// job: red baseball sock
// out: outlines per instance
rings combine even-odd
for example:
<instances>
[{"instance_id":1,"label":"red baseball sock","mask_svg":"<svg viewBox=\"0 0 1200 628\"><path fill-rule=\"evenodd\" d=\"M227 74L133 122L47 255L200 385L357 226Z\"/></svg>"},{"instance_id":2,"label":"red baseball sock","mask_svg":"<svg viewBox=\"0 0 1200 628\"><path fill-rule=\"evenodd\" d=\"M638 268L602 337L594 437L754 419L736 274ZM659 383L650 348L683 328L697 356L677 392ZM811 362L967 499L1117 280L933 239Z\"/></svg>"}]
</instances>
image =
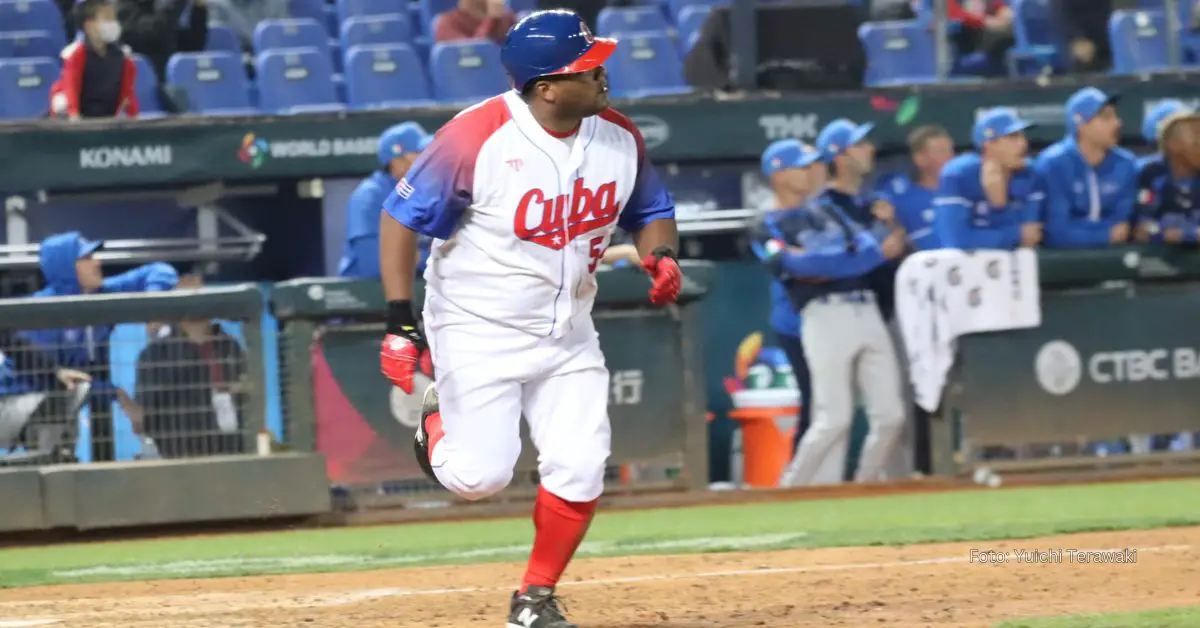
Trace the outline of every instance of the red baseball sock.
<instances>
[{"instance_id":1,"label":"red baseball sock","mask_svg":"<svg viewBox=\"0 0 1200 628\"><path fill-rule=\"evenodd\" d=\"M436 412L429 415L425 418L425 427L427 435L428 453L431 460L434 448L444 436L444 432L440 415L440 412Z\"/></svg>"},{"instance_id":2,"label":"red baseball sock","mask_svg":"<svg viewBox=\"0 0 1200 628\"><path fill-rule=\"evenodd\" d=\"M598 500L580 503L566 501L539 487L534 510L535 537L532 552L522 584L521 591L526 590L530 586L555 587L586 533L596 509Z\"/></svg>"}]
</instances>

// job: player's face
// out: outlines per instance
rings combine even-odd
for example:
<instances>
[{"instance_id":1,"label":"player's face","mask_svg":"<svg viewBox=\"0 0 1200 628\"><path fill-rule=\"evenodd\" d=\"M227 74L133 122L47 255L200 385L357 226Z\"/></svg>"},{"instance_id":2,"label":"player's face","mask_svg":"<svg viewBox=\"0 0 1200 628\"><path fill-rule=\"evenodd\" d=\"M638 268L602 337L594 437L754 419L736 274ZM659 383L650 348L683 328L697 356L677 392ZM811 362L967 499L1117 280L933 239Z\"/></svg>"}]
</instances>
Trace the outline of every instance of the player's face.
<instances>
[{"instance_id":1,"label":"player's face","mask_svg":"<svg viewBox=\"0 0 1200 628\"><path fill-rule=\"evenodd\" d=\"M1106 105L1099 113L1079 128L1081 138L1092 144L1105 147L1112 147L1118 145L1122 123L1113 105Z\"/></svg>"},{"instance_id":2,"label":"player's face","mask_svg":"<svg viewBox=\"0 0 1200 628\"><path fill-rule=\"evenodd\" d=\"M1181 163L1189 169L1200 172L1200 119L1185 119L1172 124L1167 135L1167 150L1174 162Z\"/></svg>"},{"instance_id":3,"label":"player's face","mask_svg":"<svg viewBox=\"0 0 1200 628\"><path fill-rule=\"evenodd\" d=\"M860 174L864 175L870 173L873 169L875 153L875 147L870 141L863 141L846 148L845 155L850 159L845 161L852 162L852 167Z\"/></svg>"},{"instance_id":4,"label":"player's face","mask_svg":"<svg viewBox=\"0 0 1200 628\"><path fill-rule=\"evenodd\" d=\"M563 113L580 118L596 115L609 107L608 80L607 73L602 65L592 70L565 76L551 84L550 94L553 103L557 105Z\"/></svg>"},{"instance_id":5,"label":"player's face","mask_svg":"<svg viewBox=\"0 0 1200 628\"><path fill-rule=\"evenodd\" d=\"M939 173L946 163L954 157L954 143L949 137L941 136L936 136L927 139L922 149L913 155L913 162L921 172L932 173Z\"/></svg>"},{"instance_id":6,"label":"player's face","mask_svg":"<svg viewBox=\"0 0 1200 628\"><path fill-rule=\"evenodd\" d=\"M1028 142L1024 133L1020 132L1001 137L993 141L995 148L994 154L1001 164L1008 168L1015 169L1019 168L1024 164L1028 149Z\"/></svg>"},{"instance_id":7,"label":"player's face","mask_svg":"<svg viewBox=\"0 0 1200 628\"><path fill-rule=\"evenodd\" d=\"M415 161L419 154L417 153L406 153L391 160L388 165L389 172L394 179L402 179Z\"/></svg>"},{"instance_id":8,"label":"player's face","mask_svg":"<svg viewBox=\"0 0 1200 628\"><path fill-rule=\"evenodd\" d=\"M785 189L792 194L796 195L803 199L811 195L813 188L811 172L812 167L798 167L796 168L790 168L780 171L776 176L777 184Z\"/></svg>"},{"instance_id":9,"label":"player's face","mask_svg":"<svg viewBox=\"0 0 1200 628\"><path fill-rule=\"evenodd\" d=\"M98 289L103 282L103 278L100 261L91 256L77 260L75 264L76 269L77 279L82 289L86 291L90 291Z\"/></svg>"}]
</instances>

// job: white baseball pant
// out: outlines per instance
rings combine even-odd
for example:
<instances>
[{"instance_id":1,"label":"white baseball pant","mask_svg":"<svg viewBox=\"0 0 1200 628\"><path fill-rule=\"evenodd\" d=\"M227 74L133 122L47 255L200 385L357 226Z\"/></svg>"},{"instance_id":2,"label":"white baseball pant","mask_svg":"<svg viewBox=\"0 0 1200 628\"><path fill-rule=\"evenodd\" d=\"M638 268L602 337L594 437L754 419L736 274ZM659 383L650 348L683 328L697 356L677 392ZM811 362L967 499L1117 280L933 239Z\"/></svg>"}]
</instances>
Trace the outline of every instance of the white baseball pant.
<instances>
[{"instance_id":1,"label":"white baseball pant","mask_svg":"<svg viewBox=\"0 0 1200 628\"><path fill-rule=\"evenodd\" d=\"M607 412L609 376L593 322L586 314L564 324L574 325L563 338L541 338L483 319L468 316L432 294L426 301L427 334L434 365L444 436L433 449L430 462L441 485L470 501L481 499L499 492L510 483L521 450L520 421L523 414L529 426L531 439L538 452L538 467L542 488L569 502L590 502L601 495L612 434Z\"/></svg>"},{"instance_id":2,"label":"white baseball pant","mask_svg":"<svg viewBox=\"0 0 1200 628\"><path fill-rule=\"evenodd\" d=\"M871 292L834 294L809 302L803 309L801 335L812 378L813 404L812 423L781 479L782 486L812 485L818 471L840 442L848 440L852 425L856 382L864 399L869 431L861 452L855 480L873 481L881 478L885 462L900 436L905 416L900 381L900 372L894 345Z\"/></svg>"}]
</instances>

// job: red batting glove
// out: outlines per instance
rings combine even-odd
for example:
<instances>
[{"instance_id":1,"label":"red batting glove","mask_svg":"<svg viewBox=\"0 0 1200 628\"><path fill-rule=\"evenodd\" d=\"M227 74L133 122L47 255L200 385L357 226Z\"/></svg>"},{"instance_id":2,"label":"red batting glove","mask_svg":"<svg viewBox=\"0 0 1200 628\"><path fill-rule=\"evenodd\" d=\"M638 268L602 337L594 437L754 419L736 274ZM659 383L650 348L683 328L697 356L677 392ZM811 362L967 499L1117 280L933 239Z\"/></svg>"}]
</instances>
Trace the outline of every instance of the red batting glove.
<instances>
[{"instance_id":1,"label":"red batting glove","mask_svg":"<svg viewBox=\"0 0 1200 628\"><path fill-rule=\"evenodd\" d=\"M408 338L401 335L390 334L385 337L380 350L381 371L392 383L407 394L413 394L413 379L418 368L427 376L432 376L432 365L430 353L427 349L421 350Z\"/></svg>"},{"instance_id":2,"label":"red batting glove","mask_svg":"<svg viewBox=\"0 0 1200 628\"><path fill-rule=\"evenodd\" d=\"M668 247L664 246L657 248L642 261L642 267L652 279L652 286L649 292L652 304L659 305L676 302L681 288L682 274L676 261L674 252Z\"/></svg>"}]
</instances>

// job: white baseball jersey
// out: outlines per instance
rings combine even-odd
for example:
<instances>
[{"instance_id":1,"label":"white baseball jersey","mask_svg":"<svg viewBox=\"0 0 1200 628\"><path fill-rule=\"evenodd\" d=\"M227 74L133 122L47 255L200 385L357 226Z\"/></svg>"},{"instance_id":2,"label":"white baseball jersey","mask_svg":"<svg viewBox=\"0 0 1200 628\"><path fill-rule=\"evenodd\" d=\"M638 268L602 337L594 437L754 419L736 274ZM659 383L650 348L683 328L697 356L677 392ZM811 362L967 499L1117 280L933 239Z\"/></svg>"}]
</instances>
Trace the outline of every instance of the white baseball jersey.
<instances>
[{"instance_id":1,"label":"white baseball jersey","mask_svg":"<svg viewBox=\"0 0 1200 628\"><path fill-rule=\"evenodd\" d=\"M1015 251L995 250L977 250L969 253L954 248L916 252L905 259L898 270L895 285L896 313L908 356L910 377L916 402L926 410L935 411L940 404L947 375L954 362L957 338L966 334L1037 327L1041 325L1040 292L1036 254L1030 249L1022 248Z\"/></svg>"},{"instance_id":2,"label":"white baseball jersey","mask_svg":"<svg viewBox=\"0 0 1200 628\"><path fill-rule=\"evenodd\" d=\"M675 218L673 200L646 159L643 137L627 117L611 109L583 120L575 134L560 138L541 127L517 92L509 92L466 109L446 124L385 201L383 209L407 228L435 238L425 274L428 293L450 304L459 315L481 318L541 336L562 337L577 317L590 315L597 289L594 274L615 226L634 233L655 220Z\"/></svg>"}]
</instances>

